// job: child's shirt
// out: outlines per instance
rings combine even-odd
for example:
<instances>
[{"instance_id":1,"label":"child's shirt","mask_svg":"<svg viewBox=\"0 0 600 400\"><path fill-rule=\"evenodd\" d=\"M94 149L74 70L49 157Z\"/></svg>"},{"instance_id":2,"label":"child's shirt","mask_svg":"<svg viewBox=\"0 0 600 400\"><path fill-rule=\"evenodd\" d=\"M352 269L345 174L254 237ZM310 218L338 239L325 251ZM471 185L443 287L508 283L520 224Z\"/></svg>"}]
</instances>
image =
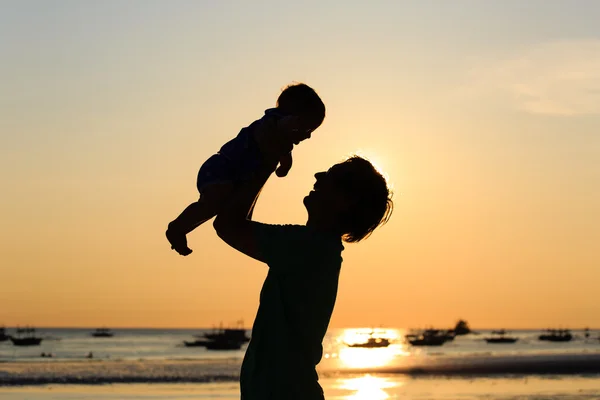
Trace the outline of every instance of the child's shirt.
<instances>
[{"instance_id":1,"label":"child's shirt","mask_svg":"<svg viewBox=\"0 0 600 400\"><path fill-rule=\"evenodd\" d=\"M256 145L253 137L253 133L256 128L267 119L271 118L276 119L286 117L287 115L276 108L266 109L264 116L260 119L255 121L250 125L248 127L242 128L238 135L233 139L223 145L219 151L219 154L221 154L230 160L234 162L237 160L242 159L248 156L253 156L253 154L247 154L254 151Z\"/></svg>"},{"instance_id":2,"label":"child's shirt","mask_svg":"<svg viewBox=\"0 0 600 400\"><path fill-rule=\"evenodd\" d=\"M260 119L255 121L247 127L241 129L237 136L223 145L219 151L208 159L201 167L198 174L197 183L197 188L201 193L204 186L211 184L224 182L237 184L241 181L248 179L256 170L260 165L262 161L262 156L253 135L254 130L267 119L278 119L289 116L276 108L266 109L264 116Z\"/></svg>"}]
</instances>

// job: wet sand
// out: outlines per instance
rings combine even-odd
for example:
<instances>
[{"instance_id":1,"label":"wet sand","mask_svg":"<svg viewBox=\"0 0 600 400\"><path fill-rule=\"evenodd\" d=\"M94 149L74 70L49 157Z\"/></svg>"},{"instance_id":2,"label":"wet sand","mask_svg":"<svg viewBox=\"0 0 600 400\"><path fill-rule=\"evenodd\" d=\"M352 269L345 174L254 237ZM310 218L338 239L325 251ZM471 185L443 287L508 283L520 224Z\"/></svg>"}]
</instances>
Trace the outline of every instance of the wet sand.
<instances>
[{"instance_id":1,"label":"wet sand","mask_svg":"<svg viewBox=\"0 0 600 400\"><path fill-rule=\"evenodd\" d=\"M401 375L377 375L362 374L350 376L331 376L321 379L327 400L381 400L392 399L423 400L427 399L450 400L584 400L600 399L600 376L579 377L558 375L520 377L461 378L455 377L413 377ZM237 382L214 382L210 383L183 383L78 385L47 385L0 387L0 397L4 400L48 400L52 399L115 400L154 400L163 399L184 400L217 399L228 400L239 399L239 388Z\"/></svg>"}]
</instances>

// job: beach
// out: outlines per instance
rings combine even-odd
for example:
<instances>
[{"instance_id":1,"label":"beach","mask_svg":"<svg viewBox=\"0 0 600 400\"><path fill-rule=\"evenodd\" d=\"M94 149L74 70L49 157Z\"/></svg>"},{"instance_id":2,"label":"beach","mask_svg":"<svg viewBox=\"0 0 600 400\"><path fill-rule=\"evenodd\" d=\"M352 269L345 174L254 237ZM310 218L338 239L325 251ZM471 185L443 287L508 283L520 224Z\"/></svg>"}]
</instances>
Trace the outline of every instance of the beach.
<instances>
[{"instance_id":1,"label":"beach","mask_svg":"<svg viewBox=\"0 0 600 400\"><path fill-rule=\"evenodd\" d=\"M395 399L418 400L432 399L445 400L581 400L600 399L600 377L581 377L545 376L477 378L412 377L367 374L341 378L329 377L321 380L327 400L376 400ZM182 400L219 399L228 400L239 399L239 388L236 382L212 382L214 383L148 384L71 385L55 385L8 387L0 387L0 397L4 400L47 400L54 399L117 400L156 400L161 399Z\"/></svg>"}]
</instances>

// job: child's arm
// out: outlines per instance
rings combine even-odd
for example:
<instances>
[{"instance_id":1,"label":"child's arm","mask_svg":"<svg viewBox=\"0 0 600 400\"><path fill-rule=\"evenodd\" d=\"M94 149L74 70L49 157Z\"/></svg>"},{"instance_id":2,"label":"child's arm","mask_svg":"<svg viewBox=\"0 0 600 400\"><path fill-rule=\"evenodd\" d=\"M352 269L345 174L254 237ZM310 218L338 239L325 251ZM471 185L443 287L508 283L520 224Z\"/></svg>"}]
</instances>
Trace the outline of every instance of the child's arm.
<instances>
[{"instance_id":1,"label":"child's arm","mask_svg":"<svg viewBox=\"0 0 600 400\"><path fill-rule=\"evenodd\" d=\"M298 118L290 116L278 121L272 120L265 121L254 133L254 137L262 153L268 153L272 151L271 147L279 145L280 143L289 141L289 134L298 125ZM292 166L293 159L290 151L279 159L279 166L276 171L276 175L279 177L283 177L287 175Z\"/></svg>"},{"instance_id":2,"label":"child's arm","mask_svg":"<svg viewBox=\"0 0 600 400\"><path fill-rule=\"evenodd\" d=\"M291 169L293 161L291 152L290 152L280 158L279 161L279 165L275 172L278 177L285 177Z\"/></svg>"}]
</instances>

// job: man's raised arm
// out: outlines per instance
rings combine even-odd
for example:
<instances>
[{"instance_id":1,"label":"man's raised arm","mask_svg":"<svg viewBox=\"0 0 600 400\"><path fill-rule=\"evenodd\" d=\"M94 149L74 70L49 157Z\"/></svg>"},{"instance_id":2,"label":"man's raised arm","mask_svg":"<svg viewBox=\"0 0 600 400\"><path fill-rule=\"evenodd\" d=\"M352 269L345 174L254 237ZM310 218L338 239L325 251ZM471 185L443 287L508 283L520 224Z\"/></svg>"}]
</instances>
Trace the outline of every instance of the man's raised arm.
<instances>
[{"instance_id":1,"label":"man's raised arm","mask_svg":"<svg viewBox=\"0 0 600 400\"><path fill-rule=\"evenodd\" d=\"M293 144L285 134L269 129L261 132L260 136L256 138L263 157L263 163L255 172L252 178L244 182L234 190L229 200L217 216L213 224L218 236L228 244L239 251L255 259L264 262L257 248L255 234L254 223L249 219L249 215L253 209L261 190L268 179L276 169L279 158L292 150Z\"/></svg>"}]
</instances>

